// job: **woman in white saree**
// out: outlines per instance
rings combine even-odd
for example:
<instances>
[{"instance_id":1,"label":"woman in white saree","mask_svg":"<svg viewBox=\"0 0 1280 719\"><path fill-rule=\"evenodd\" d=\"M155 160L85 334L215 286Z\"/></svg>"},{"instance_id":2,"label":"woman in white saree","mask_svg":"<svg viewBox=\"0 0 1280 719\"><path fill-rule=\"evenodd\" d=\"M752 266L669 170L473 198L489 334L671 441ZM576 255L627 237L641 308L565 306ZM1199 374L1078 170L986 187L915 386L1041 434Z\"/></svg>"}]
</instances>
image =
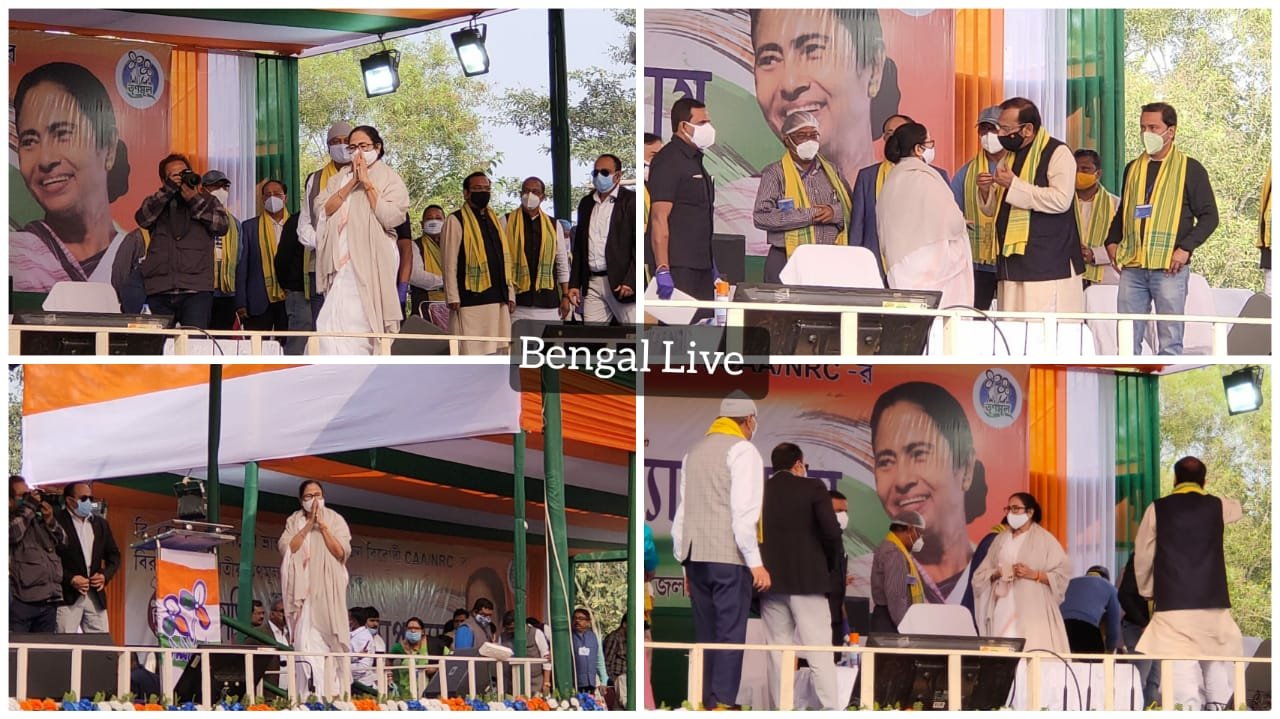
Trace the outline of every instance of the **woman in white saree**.
<instances>
[{"instance_id":1,"label":"woman in white saree","mask_svg":"<svg viewBox=\"0 0 1280 719\"><path fill-rule=\"evenodd\" d=\"M352 130L348 138L352 162L332 177L316 198L314 210L318 218L317 289L325 295L325 303L317 319L317 331L322 333L345 332L398 332L403 313L396 285L400 260L397 248L395 228L406 220L409 203L407 190L400 176L383 162L384 146L378 131L374 127L360 126ZM369 339L321 337L320 354L371 355L376 343Z\"/></svg>"},{"instance_id":2,"label":"woman in white saree","mask_svg":"<svg viewBox=\"0 0 1280 719\"><path fill-rule=\"evenodd\" d=\"M934 143L925 127L918 123L908 123L897 128L886 143L885 157L896 165L889 173L877 200L876 223L889 286L894 289L940 290L943 294L940 306L972 305L974 300L971 247L963 213L958 206L948 184L931 164L934 153Z\"/></svg>"},{"instance_id":3,"label":"woman in white saree","mask_svg":"<svg viewBox=\"0 0 1280 719\"><path fill-rule=\"evenodd\" d=\"M351 684L350 660L343 657L330 657L329 654L350 651L350 635L347 614L348 573L345 564L351 553L351 536L349 526L338 513L325 507L322 486L314 480L306 480L300 486L298 494L303 507L288 517L278 547L283 559L281 575L282 599L295 650L311 654L294 662L298 669L297 680L300 694L310 680L314 685L314 694L319 697L333 699L349 693Z\"/></svg>"}]
</instances>

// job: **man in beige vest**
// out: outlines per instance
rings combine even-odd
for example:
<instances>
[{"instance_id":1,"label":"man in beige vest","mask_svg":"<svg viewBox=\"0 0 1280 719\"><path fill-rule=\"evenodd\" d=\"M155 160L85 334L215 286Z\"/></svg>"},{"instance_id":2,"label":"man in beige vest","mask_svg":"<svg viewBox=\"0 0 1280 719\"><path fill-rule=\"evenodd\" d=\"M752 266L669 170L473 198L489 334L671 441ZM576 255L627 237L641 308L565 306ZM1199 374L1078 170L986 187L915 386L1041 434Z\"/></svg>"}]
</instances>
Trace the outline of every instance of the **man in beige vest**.
<instances>
[{"instance_id":1,"label":"man in beige vest","mask_svg":"<svg viewBox=\"0 0 1280 719\"><path fill-rule=\"evenodd\" d=\"M676 513L671 530L675 555L685 568L686 585L693 609L696 643L744 644L752 590L767 591L771 583L759 552L757 524L760 518L764 483L763 458L750 440L759 428L755 403L739 391L722 401L719 414L705 435L684 455L681 465ZM735 707L741 675L743 653L719 651L705 654L702 708Z\"/></svg>"}]
</instances>

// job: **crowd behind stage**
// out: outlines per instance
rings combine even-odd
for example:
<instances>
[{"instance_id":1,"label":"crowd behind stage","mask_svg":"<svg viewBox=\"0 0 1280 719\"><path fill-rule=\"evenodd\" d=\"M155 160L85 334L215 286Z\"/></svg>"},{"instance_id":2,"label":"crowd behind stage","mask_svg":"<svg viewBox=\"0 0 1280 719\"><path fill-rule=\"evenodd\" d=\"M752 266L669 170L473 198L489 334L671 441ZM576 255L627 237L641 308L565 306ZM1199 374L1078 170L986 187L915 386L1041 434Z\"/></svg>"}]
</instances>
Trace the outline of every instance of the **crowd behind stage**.
<instances>
[{"instance_id":1,"label":"crowd behind stage","mask_svg":"<svg viewBox=\"0 0 1280 719\"><path fill-rule=\"evenodd\" d=\"M1024 651L1043 650L1058 654L1131 653L1147 704L1159 701L1159 682L1172 682L1175 702L1185 708L1224 708L1232 695L1232 664L1222 661L1175 661L1172 676L1161 677L1157 663L1136 658L1142 654L1241 657L1244 640L1231 615L1223 546L1224 525L1242 518L1241 503L1206 492L1207 467L1196 457L1184 457L1174 464L1175 488L1146 508L1137 532L1134 549L1115 584L1106 566L1076 567L1056 537L1042 526L1045 510L1033 494L1018 491L1007 498L1002 521L972 548L961 512L959 541L943 541L952 518L940 506L953 491L963 495L983 471L972 459L972 444L941 432L927 443L919 441L920 421L906 414L926 407L894 389L883 397L873 412L872 438L877 486L890 512L890 531L874 552L870 576L870 632L895 633L913 605L946 604L963 606L977 636L1024 639ZM770 645L847 646L851 631L844 600L849 575L842 537L848 522L848 499L807 473L804 451L794 443L782 442L771 450L772 475L765 479L763 457L751 440L759 427L755 402L736 392L722 402L718 418L682 459L677 506L671 533L676 558L683 566L697 643L744 644L749 613L757 609ZM702 702L704 708L737 707L743 666L743 652L706 652ZM815 694L824 709L844 710L852 698L837 695L834 651L799 652L813 672ZM769 674L776 697L781 674L777 656L770 652ZM932 416L930 427L946 426L946 419Z\"/></svg>"},{"instance_id":2,"label":"crowd behind stage","mask_svg":"<svg viewBox=\"0 0 1280 719\"><path fill-rule=\"evenodd\" d=\"M543 659L531 665L530 693L552 691L551 629L536 617L526 617L520 641L513 610L497 618L493 598L478 596L470 608L459 607L443 625L429 624L417 616L394 618L385 625L376 607L348 606L346 561L351 555L351 533L342 515L324 505L323 485L308 479L299 486L299 509L289 517L280 541L282 592L266 601L254 597L249 624L260 636L245 635L247 643L273 643L312 654L292 662L284 659L277 683L282 689L297 681L300 696L378 695L379 678L375 658L362 658L325 662L325 654L341 652L423 656L474 655L485 642L513 648L522 640L522 656ZM89 482L68 483L58 495L29 487L22 476L10 476L10 579L9 624L11 636L22 634L109 633L106 589L121 569L121 552ZM573 611L571 627L574 689L603 696L613 709L625 705L628 635L626 614L611 632L596 628L591 610L580 606ZM165 695L155 668L136 663L131 672L132 691L136 696ZM409 669L386 670L389 693L400 699L410 699ZM425 660L416 666L419 697L439 669ZM508 669L503 684L510 692L512 677ZM408 666L399 659L386 666ZM491 689L479 682L478 693Z\"/></svg>"},{"instance_id":3,"label":"crowd behind stage","mask_svg":"<svg viewBox=\"0 0 1280 719\"><path fill-rule=\"evenodd\" d=\"M132 231L113 222L110 207L145 171L132 172L110 99L102 83L83 66L62 62L45 64L25 74L16 86L12 107L19 140L16 158L26 187L44 215L9 234L10 270L14 291L47 293L60 281L110 282L123 312L171 315L183 326L214 330L313 331L328 333L397 333L407 316L418 315L452 334L509 338L514 319L560 320L573 314L590 323L632 322L635 304L635 193L622 184L627 170L616 154L600 154L591 170L591 191L577 203L577 225L567 226L542 210L547 188L543 177L529 176L520 187L520 208L501 216L493 209L491 177L478 171L463 179L461 208L430 204L416 218L408 215L416 200L386 156L391 147L375 127L338 121L328 129L325 164L293 189L281 178L264 178L254 187L234 187L223 167L196 167L184 154L169 154L158 163L158 189L137 207ZM325 337L319 346L322 354L368 355L375 349L372 339ZM256 216L237 219L229 210L232 195L251 196ZM506 343L472 341L461 345L463 354L506 352ZM303 354L306 337L279 338L286 354ZM295 216L287 210L292 198L301 211Z\"/></svg>"},{"instance_id":4,"label":"crowd behind stage","mask_svg":"<svg viewBox=\"0 0 1280 719\"><path fill-rule=\"evenodd\" d=\"M1144 104L1138 117L1144 151L1125 165L1119 189L1102 186L1103 160L1093 148L1072 148L1046 131L1036 104L1015 96L981 111L973 123L981 149L952 178L933 163L938 149L929 128L904 114L891 115L881 126L884 160L855 171L840 167L823 153L824 131L815 115L803 109L788 112L779 130L785 149L784 157L762 169L752 214L754 226L768 235L763 281L776 284L796 248L808 244L865 247L865 268L849 267L850 278L879 274L882 285L893 289L941 291L941 306L1033 312L1086 312L1085 289L1094 285L1117 285L1115 311L1126 314L1216 314L1213 306L1187 305L1193 254L1213 237L1220 213L1204 166L1178 148L1178 110L1163 101ZM708 105L691 97L682 97L670 107L670 142L647 132L643 140L646 166L646 262L655 276L658 297L668 300L677 289L700 300L712 300L717 276L712 257L716 187L703 155L717 140ZM1270 169L1263 179L1257 240L1266 295L1270 295ZM1183 322L1157 321L1157 351L1172 356L1183 352ZM1135 324L1134 353L1141 353L1147 322Z\"/></svg>"}]
</instances>

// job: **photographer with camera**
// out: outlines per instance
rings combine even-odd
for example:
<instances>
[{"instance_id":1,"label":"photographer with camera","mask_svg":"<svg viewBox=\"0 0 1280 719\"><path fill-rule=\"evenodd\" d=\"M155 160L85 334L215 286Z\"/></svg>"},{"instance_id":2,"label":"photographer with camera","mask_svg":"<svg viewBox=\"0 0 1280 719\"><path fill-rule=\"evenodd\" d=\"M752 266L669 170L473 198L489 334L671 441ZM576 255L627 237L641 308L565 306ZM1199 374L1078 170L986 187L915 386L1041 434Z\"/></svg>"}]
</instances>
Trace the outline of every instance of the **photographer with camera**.
<instances>
[{"instance_id":1,"label":"photographer with camera","mask_svg":"<svg viewBox=\"0 0 1280 719\"><path fill-rule=\"evenodd\" d=\"M159 162L159 173L163 185L156 193L145 199L135 215L142 244L139 262L148 305L153 313L175 315L179 323L185 326L207 328L211 321L214 272L214 237L226 234L229 228L226 210L214 194L200 192L201 178L191 168L185 155L171 154Z\"/></svg>"},{"instance_id":2,"label":"photographer with camera","mask_svg":"<svg viewBox=\"0 0 1280 719\"><path fill-rule=\"evenodd\" d=\"M92 486L86 482L77 482L63 487L64 509L58 512L57 521L66 532L67 540L60 548L62 563L62 604L57 611L57 629L59 633L104 633L109 631L105 588L120 567L121 555L109 525L102 515L102 502L92 495Z\"/></svg>"},{"instance_id":3,"label":"photographer with camera","mask_svg":"<svg viewBox=\"0 0 1280 719\"><path fill-rule=\"evenodd\" d=\"M10 475L10 594L9 611L11 632L40 633L54 633L56 625L56 613L62 599L62 566L58 551L66 542L65 530L55 520L52 507L39 490L30 490L22 476Z\"/></svg>"}]
</instances>

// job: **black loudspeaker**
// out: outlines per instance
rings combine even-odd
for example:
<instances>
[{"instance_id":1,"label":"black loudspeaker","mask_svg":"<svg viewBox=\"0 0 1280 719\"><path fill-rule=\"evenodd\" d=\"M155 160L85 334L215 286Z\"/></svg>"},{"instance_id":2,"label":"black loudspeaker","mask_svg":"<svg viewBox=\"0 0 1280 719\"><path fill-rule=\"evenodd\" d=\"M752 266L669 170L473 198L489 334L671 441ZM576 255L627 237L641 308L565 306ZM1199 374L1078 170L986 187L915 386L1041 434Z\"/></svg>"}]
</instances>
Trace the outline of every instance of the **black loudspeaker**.
<instances>
[{"instance_id":1,"label":"black loudspeaker","mask_svg":"<svg viewBox=\"0 0 1280 719\"><path fill-rule=\"evenodd\" d=\"M1228 331L1227 346L1227 353L1231 355L1252 355L1256 356L1271 355L1271 342L1270 327L1266 325L1235 325ZM1271 298L1261 294L1254 294L1245 304L1238 316L1249 318L1271 318Z\"/></svg>"},{"instance_id":2,"label":"black loudspeaker","mask_svg":"<svg viewBox=\"0 0 1280 719\"><path fill-rule=\"evenodd\" d=\"M744 235L712 234L712 251L716 269L720 275L732 284L738 284L746 281L745 272L745 245L746 239Z\"/></svg>"},{"instance_id":3,"label":"black loudspeaker","mask_svg":"<svg viewBox=\"0 0 1280 719\"><path fill-rule=\"evenodd\" d=\"M419 340L397 339L392 341L391 355L398 356L449 355L449 350L448 340ZM411 316L402 322L400 334L427 335L446 335L447 333L432 323L418 316Z\"/></svg>"},{"instance_id":4,"label":"black loudspeaker","mask_svg":"<svg viewBox=\"0 0 1280 719\"><path fill-rule=\"evenodd\" d=\"M445 674L447 688L449 696L465 695L469 693L468 672L473 663L467 662L446 661ZM494 681L494 665L491 661L474 663L476 674L475 686L478 693L484 693L485 689ZM423 694L424 697L435 698L440 697L440 674L438 671L430 680ZM474 657L479 656L477 648L453 651L453 656L464 657Z\"/></svg>"},{"instance_id":5,"label":"black loudspeaker","mask_svg":"<svg viewBox=\"0 0 1280 719\"><path fill-rule=\"evenodd\" d=\"M104 328L131 328L170 329L176 327L176 318L171 315L141 315L108 313L45 312L16 312L12 317L12 324L42 326L74 326ZM22 334L21 355L95 355L94 334L70 333L29 332ZM162 355L167 336L161 335L117 334L109 336L108 349L110 355Z\"/></svg>"},{"instance_id":6,"label":"black loudspeaker","mask_svg":"<svg viewBox=\"0 0 1280 719\"><path fill-rule=\"evenodd\" d=\"M11 647L15 643L60 644L69 645L67 649L32 650L28 653L27 696L59 700L67 691L76 691L78 697L93 697L98 691L110 696L116 692L117 668L120 655L106 652L83 652L82 658L81 687L71 688L71 658L70 645L87 646L114 646L110 634L43 634L11 632L9 656L9 697L16 697L17 675L17 650Z\"/></svg>"},{"instance_id":7,"label":"black loudspeaker","mask_svg":"<svg viewBox=\"0 0 1280 719\"><path fill-rule=\"evenodd\" d=\"M243 698L252 693L268 671L279 671L279 657L275 654L259 652L260 645L233 645L219 644L224 648L240 648L254 653L252 683L246 690L245 683L245 666L242 654L209 654L212 698L207 702L211 704L229 696ZM202 655L194 654L180 676L174 690L175 703L191 702L201 703Z\"/></svg>"}]
</instances>

